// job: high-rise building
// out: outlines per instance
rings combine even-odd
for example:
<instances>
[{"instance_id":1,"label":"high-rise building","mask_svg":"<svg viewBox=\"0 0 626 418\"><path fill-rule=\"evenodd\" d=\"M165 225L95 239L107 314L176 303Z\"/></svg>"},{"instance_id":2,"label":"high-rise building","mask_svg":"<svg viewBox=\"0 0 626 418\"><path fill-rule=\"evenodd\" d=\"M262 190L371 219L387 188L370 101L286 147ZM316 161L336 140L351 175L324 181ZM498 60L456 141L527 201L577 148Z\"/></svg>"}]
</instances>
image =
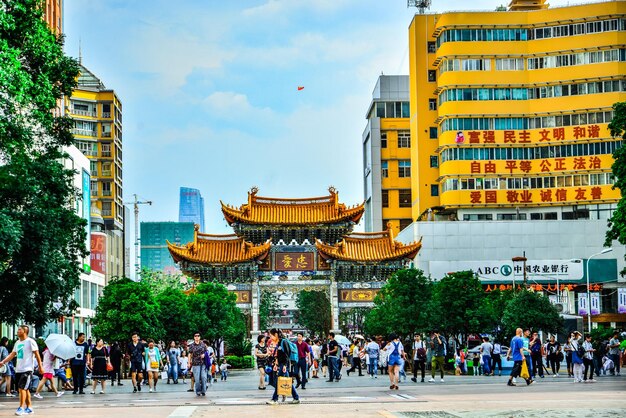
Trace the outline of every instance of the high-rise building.
<instances>
[{"instance_id":1,"label":"high-rise building","mask_svg":"<svg viewBox=\"0 0 626 418\"><path fill-rule=\"evenodd\" d=\"M409 118L409 76L381 75L376 83L367 115L367 125L362 135L365 205L365 232L371 232L388 229L388 223L396 234L412 222L411 211L412 204L411 175L411 140Z\"/></svg>"},{"instance_id":2,"label":"high-rise building","mask_svg":"<svg viewBox=\"0 0 626 418\"><path fill-rule=\"evenodd\" d=\"M612 117L612 104L626 100L626 1L615 1L549 8L544 0L512 0L508 11L454 12L415 15L409 29L411 128L412 218L425 219L429 211L462 220L607 218L620 196L611 173L612 153L622 142L611 137L607 126Z\"/></svg>"},{"instance_id":3,"label":"high-rise building","mask_svg":"<svg viewBox=\"0 0 626 418\"><path fill-rule=\"evenodd\" d=\"M63 13L63 0L46 0L43 6L44 19L48 25L55 33L60 34L63 32L63 21L62 17Z\"/></svg>"},{"instance_id":4,"label":"high-rise building","mask_svg":"<svg viewBox=\"0 0 626 418\"><path fill-rule=\"evenodd\" d=\"M179 222L191 222L199 225L201 232L205 231L204 204L204 200L198 189L184 187L180 187L180 194L179 217Z\"/></svg>"},{"instance_id":5,"label":"high-rise building","mask_svg":"<svg viewBox=\"0 0 626 418\"><path fill-rule=\"evenodd\" d=\"M90 159L91 189L92 204L104 220L103 232L107 235L107 268L106 272L107 282L112 277L124 275L125 254L124 231L124 218L122 170L122 104L114 91L106 88L101 80L81 64L77 87L70 98L66 98L66 112L74 121L75 146Z\"/></svg>"},{"instance_id":6,"label":"high-rise building","mask_svg":"<svg viewBox=\"0 0 626 418\"><path fill-rule=\"evenodd\" d=\"M163 273L172 274L180 272L169 252L167 242L177 245L183 245L194 240L194 222L141 222L140 226L141 238L141 268Z\"/></svg>"}]
</instances>

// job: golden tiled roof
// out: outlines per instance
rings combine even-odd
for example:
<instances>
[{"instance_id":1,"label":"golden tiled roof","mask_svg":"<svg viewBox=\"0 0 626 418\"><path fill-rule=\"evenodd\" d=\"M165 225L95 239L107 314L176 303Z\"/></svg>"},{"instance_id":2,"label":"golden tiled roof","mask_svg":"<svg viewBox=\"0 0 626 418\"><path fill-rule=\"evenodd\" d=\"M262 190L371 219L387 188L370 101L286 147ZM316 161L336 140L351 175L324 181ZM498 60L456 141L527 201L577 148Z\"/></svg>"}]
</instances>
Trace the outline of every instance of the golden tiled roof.
<instances>
[{"instance_id":1,"label":"golden tiled roof","mask_svg":"<svg viewBox=\"0 0 626 418\"><path fill-rule=\"evenodd\" d=\"M228 235L212 235L199 233L196 227L194 241L189 243L184 246L177 246L167 241L168 248L175 262L185 261L196 263L203 263L221 265L228 265L251 261L259 261L264 259L268 254L271 244L269 240L263 244L255 245L234 234Z\"/></svg>"},{"instance_id":2,"label":"golden tiled roof","mask_svg":"<svg viewBox=\"0 0 626 418\"><path fill-rule=\"evenodd\" d=\"M352 233L345 236L343 240L334 245L329 245L317 240L316 245L319 255L325 259L330 259L346 261L365 262L376 262L407 259L414 259L421 248L421 240L407 245L394 240L391 228L385 231L372 233Z\"/></svg>"},{"instance_id":3,"label":"golden tiled roof","mask_svg":"<svg viewBox=\"0 0 626 418\"><path fill-rule=\"evenodd\" d=\"M223 214L228 223L241 222L239 223L266 225L315 225L349 221L358 223L364 212L364 203L349 208L344 204L338 202L338 192L330 186L328 196L311 198L295 199L282 199L257 196L258 189L254 188L248 193L248 203L237 208L221 202Z\"/></svg>"}]
</instances>

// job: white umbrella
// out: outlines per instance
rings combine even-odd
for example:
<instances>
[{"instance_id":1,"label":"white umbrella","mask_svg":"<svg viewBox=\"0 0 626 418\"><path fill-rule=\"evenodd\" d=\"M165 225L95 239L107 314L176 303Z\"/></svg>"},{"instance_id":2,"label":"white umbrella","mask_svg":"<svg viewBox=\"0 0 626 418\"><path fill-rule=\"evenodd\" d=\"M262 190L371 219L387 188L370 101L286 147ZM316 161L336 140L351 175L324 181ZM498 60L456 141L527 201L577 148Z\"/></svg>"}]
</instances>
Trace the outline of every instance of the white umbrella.
<instances>
[{"instance_id":1,"label":"white umbrella","mask_svg":"<svg viewBox=\"0 0 626 418\"><path fill-rule=\"evenodd\" d=\"M76 351L75 344L67 335L61 334L51 334L46 338L45 343L49 351L54 355L64 360L66 360L76 357Z\"/></svg>"},{"instance_id":2,"label":"white umbrella","mask_svg":"<svg viewBox=\"0 0 626 418\"><path fill-rule=\"evenodd\" d=\"M350 346L351 345L351 341L346 337L342 335L336 335L334 339L338 344Z\"/></svg>"},{"instance_id":3,"label":"white umbrella","mask_svg":"<svg viewBox=\"0 0 626 418\"><path fill-rule=\"evenodd\" d=\"M357 333L354 337L358 339L365 339L362 335L358 334Z\"/></svg>"}]
</instances>

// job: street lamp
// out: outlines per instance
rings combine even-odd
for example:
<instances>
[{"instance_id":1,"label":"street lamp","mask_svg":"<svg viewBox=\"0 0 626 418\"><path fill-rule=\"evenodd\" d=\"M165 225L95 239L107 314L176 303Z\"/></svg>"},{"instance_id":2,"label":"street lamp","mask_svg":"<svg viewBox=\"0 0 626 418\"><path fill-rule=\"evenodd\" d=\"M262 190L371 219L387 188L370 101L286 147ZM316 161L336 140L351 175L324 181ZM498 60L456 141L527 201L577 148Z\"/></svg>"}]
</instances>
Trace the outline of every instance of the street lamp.
<instances>
[{"instance_id":1,"label":"street lamp","mask_svg":"<svg viewBox=\"0 0 626 418\"><path fill-rule=\"evenodd\" d=\"M525 255L525 251L524 251L522 256L517 256L512 258L512 262L523 262L523 278L524 288L527 289L527 278L526 265L527 259ZM513 286L515 292L515 273L513 273Z\"/></svg>"},{"instance_id":2,"label":"street lamp","mask_svg":"<svg viewBox=\"0 0 626 418\"><path fill-rule=\"evenodd\" d=\"M610 248L606 248L600 252L592 255L587 259L586 270L587 292L587 308L588 326L589 334L591 331L591 309L590 288L590 284L589 267L590 261L593 257L614 251L612 247Z\"/></svg>"}]
</instances>

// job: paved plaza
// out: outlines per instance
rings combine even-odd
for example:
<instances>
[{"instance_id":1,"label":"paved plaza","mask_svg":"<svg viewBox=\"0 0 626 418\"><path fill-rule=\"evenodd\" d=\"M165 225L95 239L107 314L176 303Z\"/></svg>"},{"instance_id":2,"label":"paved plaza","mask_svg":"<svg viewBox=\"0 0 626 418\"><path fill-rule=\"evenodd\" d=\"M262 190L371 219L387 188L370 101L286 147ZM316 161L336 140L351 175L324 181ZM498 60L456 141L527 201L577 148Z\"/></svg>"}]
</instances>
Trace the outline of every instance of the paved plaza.
<instances>
[{"instance_id":1,"label":"paved plaza","mask_svg":"<svg viewBox=\"0 0 626 418\"><path fill-rule=\"evenodd\" d=\"M33 400L36 416L53 417L78 416L82 418L112 416L192 418L221 416L228 417L250 417L270 413L274 417L297 417L303 414L332 415L347 414L360 417L454 418L495 417L593 417L626 416L626 377L600 377L596 383L576 384L566 377L540 379L532 386L506 387L506 376L497 377L446 376L445 383L413 383L409 380L396 391L389 391L387 376L380 376L376 379L351 375L336 383L325 383L322 378L311 381L306 390L300 390L301 405L280 404L272 407L264 404L271 396L270 388L264 391L256 390L257 376L253 371L234 371L226 382L218 382L209 388L206 399L186 391L190 385L168 385L160 381L157 393L148 393L147 388L136 394L131 393L130 381L126 381L124 386L108 387L106 395L77 395L67 394L58 399L45 392L43 400ZM3 398L0 402L0 416L12 416L17 406L18 401Z\"/></svg>"}]
</instances>

